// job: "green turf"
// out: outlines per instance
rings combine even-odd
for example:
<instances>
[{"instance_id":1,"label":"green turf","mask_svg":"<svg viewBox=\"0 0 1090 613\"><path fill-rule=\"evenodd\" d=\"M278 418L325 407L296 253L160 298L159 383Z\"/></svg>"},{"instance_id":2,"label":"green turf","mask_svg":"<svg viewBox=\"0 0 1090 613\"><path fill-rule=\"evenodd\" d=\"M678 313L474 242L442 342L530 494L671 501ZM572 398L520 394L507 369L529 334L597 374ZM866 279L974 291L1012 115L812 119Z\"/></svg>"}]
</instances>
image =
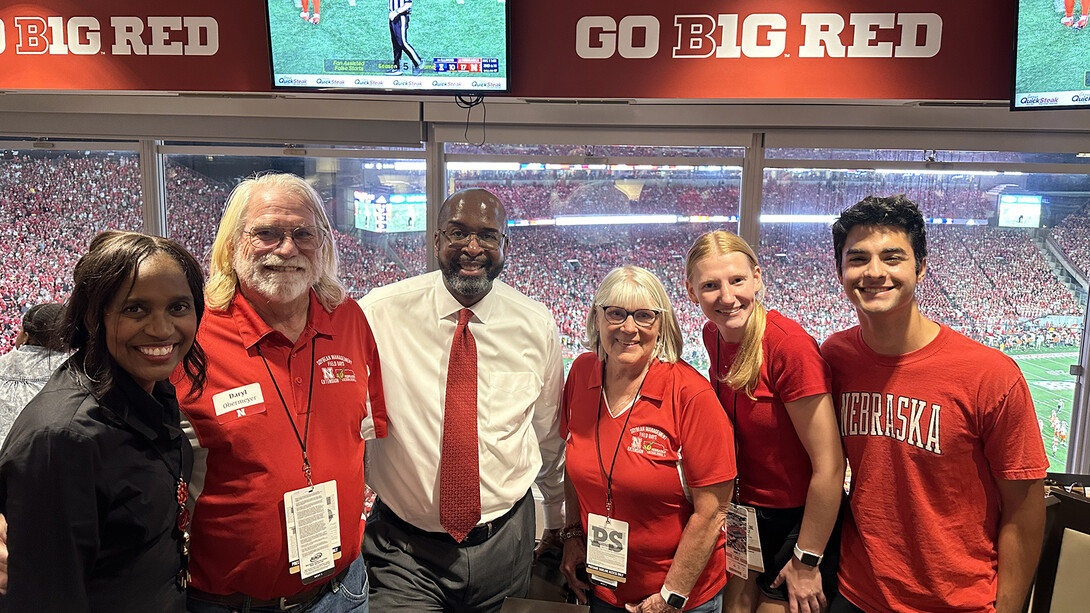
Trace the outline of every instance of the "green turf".
<instances>
[{"instance_id":1,"label":"green turf","mask_svg":"<svg viewBox=\"0 0 1090 613\"><path fill-rule=\"evenodd\" d=\"M393 55L390 38L387 2L375 0L357 0L356 6L350 6L347 0L327 0L321 4L321 22L315 26L300 19L300 11L291 0L269 0L270 27L275 46L272 60L276 74L338 74L331 67L334 60L354 62L366 61L367 74L378 74L392 65ZM407 38L423 59L426 71L430 71L434 57L468 57L501 58L500 72L488 76L505 77L507 70L503 61L504 31L504 5L492 0L467 0L463 5L451 0L418 0L412 10Z\"/></svg>"},{"instance_id":2,"label":"green turf","mask_svg":"<svg viewBox=\"0 0 1090 613\"><path fill-rule=\"evenodd\" d=\"M1070 430L1072 405L1075 385L1074 378L1069 372L1069 367L1077 362L1077 352L1070 351L1062 353L1049 353L1018 355L1012 355L1021 369L1029 385L1038 417L1043 424L1042 433L1052 472L1065 472L1068 447L1068 441L1059 441L1050 422L1052 411L1057 409L1057 416ZM1062 400L1063 410L1058 410L1058 404Z\"/></svg>"},{"instance_id":3,"label":"green turf","mask_svg":"<svg viewBox=\"0 0 1090 613\"><path fill-rule=\"evenodd\" d=\"M1090 68L1090 26L1080 31L1060 24L1063 13L1057 13L1051 0L1019 0L1019 12L1021 24L1018 32L1017 65L1015 79L1015 92L1052 92L1090 89L1086 82L1087 72ZM1076 3L1075 14L1076 20L1080 13L1079 3ZM1071 104L1070 100L1060 100L1061 104Z\"/></svg>"}]
</instances>

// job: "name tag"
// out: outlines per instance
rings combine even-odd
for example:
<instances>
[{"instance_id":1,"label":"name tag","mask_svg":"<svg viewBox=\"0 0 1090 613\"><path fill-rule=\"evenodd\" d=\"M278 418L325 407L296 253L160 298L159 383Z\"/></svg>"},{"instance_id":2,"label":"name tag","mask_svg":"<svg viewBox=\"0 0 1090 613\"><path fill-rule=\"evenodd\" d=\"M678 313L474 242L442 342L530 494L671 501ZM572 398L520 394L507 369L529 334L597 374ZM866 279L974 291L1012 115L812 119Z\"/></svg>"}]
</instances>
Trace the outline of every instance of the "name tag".
<instances>
[{"instance_id":1,"label":"name tag","mask_svg":"<svg viewBox=\"0 0 1090 613\"><path fill-rule=\"evenodd\" d=\"M594 583L613 589L619 584L626 582L629 526L627 522L590 513L588 517L586 562L589 579Z\"/></svg>"},{"instance_id":2,"label":"name tag","mask_svg":"<svg viewBox=\"0 0 1090 613\"><path fill-rule=\"evenodd\" d=\"M252 414L265 413L265 406L260 384L255 382L247 385L227 390L213 395L212 400L216 416L219 423L224 424Z\"/></svg>"},{"instance_id":3,"label":"name tag","mask_svg":"<svg viewBox=\"0 0 1090 613\"><path fill-rule=\"evenodd\" d=\"M300 574L303 583L307 584L333 574L335 560L341 558L340 534L336 482L333 480L284 493L289 565L289 573Z\"/></svg>"}]
</instances>

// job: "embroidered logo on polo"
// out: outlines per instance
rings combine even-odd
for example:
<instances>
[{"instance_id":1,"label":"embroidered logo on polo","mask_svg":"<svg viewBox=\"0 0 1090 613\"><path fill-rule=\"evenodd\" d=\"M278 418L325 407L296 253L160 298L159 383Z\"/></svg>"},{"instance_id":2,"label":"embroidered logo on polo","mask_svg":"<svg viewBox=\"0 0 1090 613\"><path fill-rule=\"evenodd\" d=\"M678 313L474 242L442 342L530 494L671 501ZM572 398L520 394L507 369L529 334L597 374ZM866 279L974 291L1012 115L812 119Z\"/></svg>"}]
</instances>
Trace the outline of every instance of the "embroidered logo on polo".
<instances>
[{"instance_id":1,"label":"embroidered logo on polo","mask_svg":"<svg viewBox=\"0 0 1090 613\"><path fill-rule=\"evenodd\" d=\"M340 383L345 382L356 382L356 376L352 367L353 363L351 359L345 356L337 354L330 354L319 359L315 362L319 369L320 378L319 383L323 385Z\"/></svg>"},{"instance_id":2,"label":"embroidered logo on polo","mask_svg":"<svg viewBox=\"0 0 1090 613\"><path fill-rule=\"evenodd\" d=\"M656 427L648 426L637 426L630 429L630 440L627 451L656 458L667 458L670 451L669 439L666 433Z\"/></svg>"}]
</instances>

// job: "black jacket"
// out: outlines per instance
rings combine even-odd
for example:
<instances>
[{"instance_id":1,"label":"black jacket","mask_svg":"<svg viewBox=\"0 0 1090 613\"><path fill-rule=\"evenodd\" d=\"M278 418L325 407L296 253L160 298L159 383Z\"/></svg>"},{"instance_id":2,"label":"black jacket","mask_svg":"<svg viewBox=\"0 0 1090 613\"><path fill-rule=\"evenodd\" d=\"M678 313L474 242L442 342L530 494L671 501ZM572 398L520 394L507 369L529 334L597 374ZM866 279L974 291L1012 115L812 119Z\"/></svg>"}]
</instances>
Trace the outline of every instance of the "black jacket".
<instances>
[{"instance_id":1,"label":"black jacket","mask_svg":"<svg viewBox=\"0 0 1090 613\"><path fill-rule=\"evenodd\" d=\"M82 375L68 363L61 367L17 419L0 452L0 509L8 518L9 593L0 599L0 611L27 612L184 612L186 595L175 583L182 563L177 529L177 483L180 469L188 483L192 468L192 450L179 425L179 410L172 385L160 381L150 396L122 371L115 375L115 386L99 400L91 392Z\"/></svg>"}]
</instances>

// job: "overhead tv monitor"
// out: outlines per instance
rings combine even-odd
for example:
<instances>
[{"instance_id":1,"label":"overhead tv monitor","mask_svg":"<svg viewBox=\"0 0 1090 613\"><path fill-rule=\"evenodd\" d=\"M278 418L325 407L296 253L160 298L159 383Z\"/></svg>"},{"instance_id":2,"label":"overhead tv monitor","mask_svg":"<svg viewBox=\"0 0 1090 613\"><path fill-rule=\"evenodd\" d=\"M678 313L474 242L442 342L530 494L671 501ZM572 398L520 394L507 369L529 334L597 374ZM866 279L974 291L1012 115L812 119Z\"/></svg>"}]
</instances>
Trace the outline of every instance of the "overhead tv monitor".
<instances>
[{"instance_id":1,"label":"overhead tv monitor","mask_svg":"<svg viewBox=\"0 0 1090 613\"><path fill-rule=\"evenodd\" d=\"M324 0L266 0L273 86L276 90L469 94L503 93L510 90L508 68L509 14L505 0L419 0L415 3L400 0Z\"/></svg>"},{"instance_id":2,"label":"overhead tv monitor","mask_svg":"<svg viewBox=\"0 0 1090 613\"><path fill-rule=\"evenodd\" d=\"M1041 224L1042 196L1038 195L1024 195L1004 194L999 197L997 216L997 223L998 227L1019 228L1038 228Z\"/></svg>"},{"instance_id":3,"label":"overhead tv monitor","mask_svg":"<svg viewBox=\"0 0 1090 613\"><path fill-rule=\"evenodd\" d=\"M1040 0L1018 0L1015 34L1011 105L1012 110L1039 109L1070 109L1090 106L1090 56L1087 52L1090 18L1082 7L1090 5L1090 0L1080 2L1051 2Z\"/></svg>"}]
</instances>

